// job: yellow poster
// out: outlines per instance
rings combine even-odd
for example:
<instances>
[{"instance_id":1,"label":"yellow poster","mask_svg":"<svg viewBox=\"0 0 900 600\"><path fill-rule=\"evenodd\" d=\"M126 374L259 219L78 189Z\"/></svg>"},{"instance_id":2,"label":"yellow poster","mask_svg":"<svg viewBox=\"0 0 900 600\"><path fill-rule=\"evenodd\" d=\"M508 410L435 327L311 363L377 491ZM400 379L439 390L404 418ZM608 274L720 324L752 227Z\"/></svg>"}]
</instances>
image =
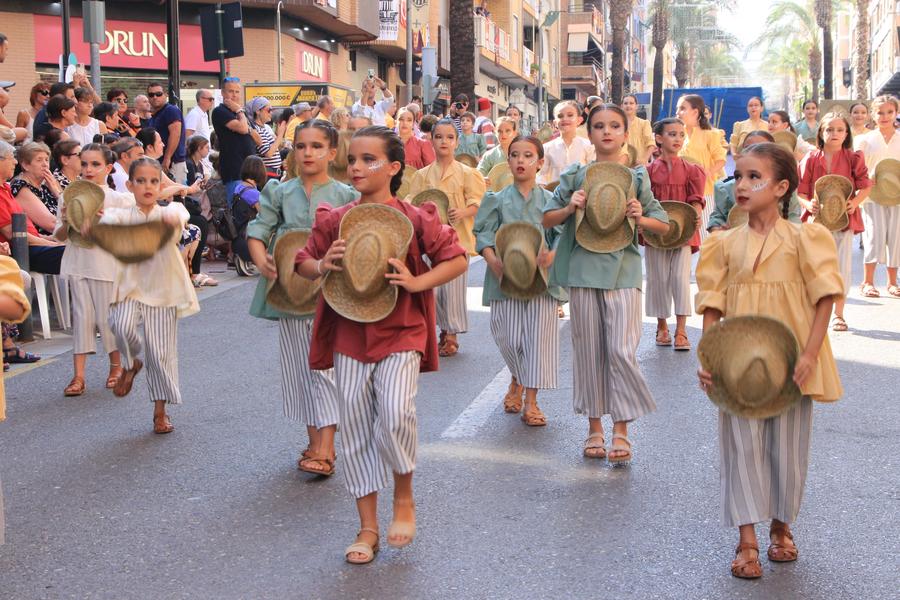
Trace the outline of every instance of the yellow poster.
<instances>
[{"instance_id":1,"label":"yellow poster","mask_svg":"<svg viewBox=\"0 0 900 600\"><path fill-rule=\"evenodd\" d=\"M353 95L348 90L344 88L322 84L299 84L284 83L280 84L247 84L244 89L246 103L256 97L264 97L269 100L273 108L286 108L301 102L307 102L311 105L315 104L321 95L326 94L331 95L336 107L350 106L354 101Z\"/></svg>"}]
</instances>

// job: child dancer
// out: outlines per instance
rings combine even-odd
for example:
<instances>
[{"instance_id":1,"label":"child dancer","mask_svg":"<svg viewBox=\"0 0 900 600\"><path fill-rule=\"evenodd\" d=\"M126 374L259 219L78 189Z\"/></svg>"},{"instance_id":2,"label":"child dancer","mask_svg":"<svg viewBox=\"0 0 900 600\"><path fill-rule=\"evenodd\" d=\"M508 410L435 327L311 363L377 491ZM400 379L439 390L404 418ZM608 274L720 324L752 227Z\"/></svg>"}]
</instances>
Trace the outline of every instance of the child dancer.
<instances>
[{"instance_id":1,"label":"child dancer","mask_svg":"<svg viewBox=\"0 0 900 600\"><path fill-rule=\"evenodd\" d=\"M510 145L509 162L515 183L498 192L488 192L483 199L475 221L476 244L488 267L485 272L483 303L491 308L491 333L513 377L504 401L505 412L517 413L522 410L522 394L525 393L525 408L521 419L529 426L546 426L546 417L537 404L537 390L557 388L557 366L559 358L559 344L557 308L561 290L555 288L529 300L512 299L503 294L499 284L503 271L503 262L496 252L495 239L497 231L506 223L525 222L540 230L547 244L537 257L539 267L546 268L552 263L555 252L547 249L553 247L557 233L556 229L544 230L542 223L544 205L549 201L551 193L536 185L535 179L543 161L543 146L538 138L518 136Z\"/></svg>"},{"instance_id":2,"label":"child dancer","mask_svg":"<svg viewBox=\"0 0 900 600\"><path fill-rule=\"evenodd\" d=\"M178 382L177 319L199 312L199 306L194 288L175 242L166 244L151 258L143 262L121 265L117 275L110 314L110 327L116 337L118 349L123 353L125 371L114 388L114 393L121 397L130 393L134 379L144 364L137 356L142 349L138 329L143 323L143 341L148 369L147 376L151 400L154 404L154 434L169 434L174 428L166 412L166 404L181 404ZM174 202L164 206L158 205L162 178L162 167L155 159L142 157L130 164L128 188L134 195L136 205L129 208L113 208L105 211L99 222L114 225L135 224L160 220L182 231L190 215L184 205Z\"/></svg>"},{"instance_id":3,"label":"child dancer","mask_svg":"<svg viewBox=\"0 0 900 600\"><path fill-rule=\"evenodd\" d=\"M68 236L68 226L63 203L53 237L61 241L67 241L61 264L60 273L67 277L72 296L72 331L74 376L64 390L64 396L81 396L85 391L85 368L87 356L96 352L96 332L99 328L102 345L109 357L110 365L106 388L113 389L123 373L120 354L116 347L116 341L109 325L109 308L113 298L114 286L119 264L114 257L96 245L90 248L74 243ZM108 186L108 179L114 167L116 156L106 145L88 144L81 151L82 178L101 186L105 195L102 210L133 207L135 202L132 194L116 192Z\"/></svg>"},{"instance_id":4,"label":"child dancer","mask_svg":"<svg viewBox=\"0 0 900 600\"><path fill-rule=\"evenodd\" d=\"M691 312L690 289L691 254L699 250L700 241L699 228L704 205L705 172L698 166L684 161L677 156L685 140L684 124L676 118L669 118L656 122L654 129L656 142L660 150L660 156L648 167L652 195L659 200L688 202L696 210L698 229L687 244L678 249L659 249L648 245L645 249L645 257L647 273L646 315L657 318L656 345L667 346L672 344L667 323L674 302L676 325L674 340L674 350L689 351L691 346L686 333L686 321Z\"/></svg>"},{"instance_id":5,"label":"child dancer","mask_svg":"<svg viewBox=\"0 0 900 600\"><path fill-rule=\"evenodd\" d=\"M871 185L862 152L853 152L849 121L841 114L829 113L821 120L816 138L817 149L809 154L800 168L800 180L797 189L801 204L805 211L802 217L804 221L818 213L819 207L814 195L816 181L825 174L845 175L853 184L854 193L847 203L849 225L845 230L833 233L837 249L841 274L845 288L840 298L836 298L834 304L834 317L831 323L833 331L847 331L848 326L844 318L845 297L849 291L852 274L852 237L864 230L862 219L858 207L868 196ZM871 297L874 288L863 283L861 292L864 296Z\"/></svg>"},{"instance_id":6,"label":"child dancer","mask_svg":"<svg viewBox=\"0 0 900 600\"><path fill-rule=\"evenodd\" d=\"M739 527L740 542L731 568L733 576L753 579L762 575L754 523L771 520L768 556L771 561L782 562L796 560L798 553L788 524L796 519L802 498L807 469L812 422L812 401L835 401L842 395L842 388L827 337L828 320L834 299L844 294L834 242L826 229L813 225L794 225L783 219L779 204L789 197L799 181L792 156L787 150L769 142L745 148L738 161L735 173L738 203L749 212L749 225L709 237L702 246L696 274L699 292L696 298L697 313L704 315L704 331L723 317L758 314L776 318L792 330L802 350L794 369L793 380L801 389L804 398L781 415L765 419L750 419L719 411L720 478L722 518L726 527ZM698 372L701 387L708 391L713 384L712 375L701 368ZM752 285L756 293L744 293Z\"/></svg>"},{"instance_id":7,"label":"child dancer","mask_svg":"<svg viewBox=\"0 0 900 600\"><path fill-rule=\"evenodd\" d=\"M581 111L579 105L574 100L566 100L557 104L554 109L556 124L561 135L543 145L546 159L538 177L538 183L544 185L559 180L561 172L574 165L585 165L593 161L595 157L595 151L590 141L577 135L577 129L581 122Z\"/></svg>"},{"instance_id":8,"label":"child dancer","mask_svg":"<svg viewBox=\"0 0 900 600\"><path fill-rule=\"evenodd\" d=\"M865 279L863 285L864 294L870 297L878 297L878 292L874 285L875 268L878 263L886 265L888 281L887 292L894 297L900 297L897 276L900 265L900 206L885 206L870 200L862 205L862 217L865 230L863 235ZM862 152L870 177L874 174L877 164L887 158L900 159L900 135L896 134L895 124L899 106L897 98L890 96L880 96L872 101L872 110L876 117L877 129L862 136L857 140L856 149Z\"/></svg>"},{"instance_id":9,"label":"child dancer","mask_svg":"<svg viewBox=\"0 0 900 600\"><path fill-rule=\"evenodd\" d=\"M477 168L481 173L484 178L486 178L494 166L507 161L509 145L516 136L518 131L518 122L510 117L500 117L497 121L496 130L499 144L487 152L482 156Z\"/></svg>"},{"instance_id":10,"label":"child dancer","mask_svg":"<svg viewBox=\"0 0 900 600\"><path fill-rule=\"evenodd\" d=\"M780 131L789 131L797 135L790 121L789 114L783 110L776 110L769 113L767 124L767 129L772 135ZM815 147L809 144L801 137L798 134L793 151L794 155L798 162L802 160L807 153L815 149Z\"/></svg>"},{"instance_id":11,"label":"child dancer","mask_svg":"<svg viewBox=\"0 0 900 600\"><path fill-rule=\"evenodd\" d=\"M409 199L426 189L438 189L447 194L449 201L448 217L459 238L459 242L469 255L475 255L475 239L472 231L475 215L485 191L484 181L476 171L455 160L454 153L457 143L457 131L450 119L442 119L433 127L432 138L436 158L434 163L416 172L410 187ZM436 289L437 324L441 330L440 343L440 357L454 356L459 350L458 334L467 332L468 326L466 298L467 280L467 271L457 278Z\"/></svg>"},{"instance_id":12,"label":"child dancer","mask_svg":"<svg viewBox=\"0 0 900 600\"><path fill-rule=\"evenodd\" d=\"M714 203L714 185L719 173L725 165L726 152L719 142L718 136L711 126L704 112L705 106L703 99L698 95L690 94L680 97L677 106L677 117L685 124L686 138L685 143L679 153L680 156L694 159L704 168L706 175L706 181L704 191L705 206L702 215L702 224L701 239L705 239L706 231Z\"/></svg>"},{"instance_id":13,"label":"child dancer","mask_svg":"<svg viewBox=\"0 0 900 600\"><path fill-rule=\"evenodd\" d=\"M404 162L403 143L387 128L375 126L356 131L349 150L349 174L355 188L362 194L360 200L332 210L325 205L318 208L308 245L297 256L297 272L310 280L339 269L347 243L339 238L340 221L350 208L365 203L383 204L402 212L412 223L414 232L405 261L390 259L391 271L385 276L399 289L394 309L385 319L372 323L359 323L340 316L320 297L317 308L310 350L310 364L313 369L333 368L340 397L341 450L348 490L355 496L361 524L355 543L346 549L346 561L356 564L370 563L378 549L377 491L387 486L392 471L395 484L392 522L388 530L388 543L396 548L410 544L415 536L415 513L411 486L416 454L416 424L415 401L418 373L438 369L433 302L430 290L463 274L466 268L465 249L458 244L454 230L441 224L433 203L417 208L393 196L400 187ZM432 268L425 266L423 255L429 258Z\"/></svg>"},{"instance_id":14,"label":"child dancer","mask_svg":"<svg viewBox=\"0 0 900 600\"><path fill-rule=\"evenodd\" d=\"M459 143L454 155L467 154L479 158L488 150L483 135L474 132L474 125L476 118L473 113L469 112L463 114L460 120L461 132L459 139Z\"/></svg>"},{"instance_id":15,"label":"child dancer","mask_svg":"<svg viewBox=\"0 0 900 600\"><path fill-rule=\"evenodd\" d=\"M327 476L334 473L334 439L338 421L338 399L331 369L320 371L310 369L308 357L314 314L300 316L281 312L266 303L266 296L270 282L279 277L271 252L279 238L288 231L311 229L315 210L326 201L338 208L359 197L355 190L328 177L328 165L337 153L338 131L326 120L309 120L298 126L294 138L293 163L294 171L284 183L270 181L263 190L258 205L258 215L247 227L248 246L251 256L261 275L250 309L251 316L278 321L283 409L286 418L306 425L309 443L297 461L299 470Z\"/></svg>"},{"instance_id":16,"label":"child dancer","mask_svg":"<svg viewBox=\"0 0 900 600\"><path fill-rule=\"evenodd\" d=\"M622 250L608 253L595 253L580 246L575 239L576 210L585 206L584 178L587 166L575 165L564 171L551 199L544 207L543 227L563 226L551 272L551 284L569 287L574 355L574 404L576 413L588 415L589 435L582 450L587 458L607 458L601 418L608 413L614 422L612 446L607 459L613 464L629 462L632 456L632 445L627 436L628 422L655 410L655 404L636 361L636 351L641 333L641 297L642 269L636 234L629 245ZM622 147L627 137L627 116L616 106L602 103L589 112L588 128L596 153L597 162L618 162ZM634 220L636 227L662 234L668 231L668 216L651 193L646 167L640 166L632 170L636 198L628 198L626 216Z\"/></svg>"}]
</instances>

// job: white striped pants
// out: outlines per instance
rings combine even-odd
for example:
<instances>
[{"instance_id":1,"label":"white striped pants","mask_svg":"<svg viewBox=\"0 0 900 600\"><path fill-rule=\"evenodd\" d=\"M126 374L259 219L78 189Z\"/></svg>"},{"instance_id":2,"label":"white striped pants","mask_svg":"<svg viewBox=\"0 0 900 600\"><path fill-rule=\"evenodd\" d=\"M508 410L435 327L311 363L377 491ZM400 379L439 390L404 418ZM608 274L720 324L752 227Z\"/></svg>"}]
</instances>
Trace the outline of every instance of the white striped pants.
<instances>
[{"instance_id":1,"label":"white striped pants","mask_svg":"<svg viewBox=\"0 0 900 600\"><path fill-rule=\"evenodd\" d=\"M490 325L492 335L508 368L519 384L527 388L546 389L554 389L558 387L559 339L558 326L559 320L557 312L558 301L546 293L527 301L512 299L494 301L490 303L491 318Z\"/></svg>"},{"instance_id":2,"label":"white striped pants","mask_svg":"<svg viewBox=\"0 0 900 600\"><path fill-rule=\"evenodd\" d=\"M597 419L609 413L614 422L630 421L656 410L655 403L637 364L636 353L642 331L641 310L641 291L635 288L608 290L572 287L570 291L571 328L574 353L574 407L576 413Z\"/></svg>"},{"instance_id":3,"label":"white striped pants","mask_svg":"<svg viewBox=\"0 0 900 600\"><path fill-rule=\"evenodd\" d=\"M710 218L715 207L715 198L714 194L704 195L705 205L701 214L701 225L700 230L701 242L707 238L710 234L707 229Z\"/></svg>"},{"instance_id":4,"label":"white striped pants","mask_svg":"<svg viewBox=\"0 0 900 600\"><path fill-rule=\"evenodd\" d=\"M862 206L862 217L865 229L863 233L864 264L879 263L892 268L900 268L900 206L883 206L871 201L866 201Z\"/></svg>"},{"instance_id":5,"label":"white striped pants","mask_svg":"<svg viewBox=\"0 0 900 600\"><path fill-rule=\"evenodd\" d=\"M114 288L113 282L72 276L67 277L72 297L72 326L73 354L94 354L96 350L96 331L99 330L104 351L108 354L116 350L116 341L109 326L109 308L113 298Z\"/></svg>"},{"instance_id":6,"label":"white striped pants","mask_svg":"<svg viewBox=\"0 0 900 600\"><path fill-rule=\"evenodd\" d=\"M646 279L645 310L648 317L667 319L671 316L673 300L676 315L691 315L691 295L690 285L691 263L691 249L689 245L674 249L658 249L647 245L645 249Z\"/></svg>"},{"instance_id":7,"label":"white striped pants","mask_svg":"<svg viewBox=\"0 0 900 600\"><path fill-rule=\"evenodd\" d=\"M747 419L719 411L720 480L722 520L725 527L735 527L777 519L786 523L794 522L798 514L803 495L808 465L812 419L812 401L808 396L781 415L767 419Z\"/></svg>"},{"instance_id":8,"label":"white striped pants","mask_svg":"<svg viewBox=\"0 0 900 600\"><path fill-rule=\"evenodd\" d=\"M437 324L440 330L452 334L465 333L468 327L467 304L466 300L467 286L467 271L458 277L445 284L438 287L435 291L436 317Z\"/></svg>"},{"instance_id":9,"label":"white striped pants","mask_svg":"<svg viewBox=\"0 0 900 600\"><path fill-rule=\"evenodd\" d=\"M312 370L309 365L309 352L313 319L281 318L279 322L279 339L282 377L283 411L287 418L318 429L337 424L339 417L339 407L338 394L333 377L334 369L322 370Z\"/></svg>"},{"instance_id":10,"label":"white striped pants","mask_svg":"<svg viewBox=\"0 0 900 600\"><path fill-rule=\"evenodd\" d=\"M852 242L854 235L850 229L845 231L832 232L833 237L837 247L839 266L840 273L844 281L844 292L845 296L849 293L852 276Z\"/></svg>"},{"instance_id":11,"label":"white striped pants","mask_svg":"<svg viewBox=\"0 0 900 600\"><path fill-rule=\"evenodd\" d=\"M415 401L421 357L418 352L408 351L391 354L377 363L364 363L339 353L334 354L335 380L340 396L341 455L344 463L345 482L349 492L356 498L362 498L391 484L392 472L403 474L412 472L415 467L417 440L417 422Z\"/></svg>"},{"instance_id":12,"label":"white striped pants","mask_svg":"<svg viewBox=\"0 0 900 600\"><path fill-rule=\"evenodd\" d=\"M145 363L151 401L164 401L170 404L181 404L181 398L178 382L177 319L176 306L154 307L129 298L111 305L109 320L110 327L116 338L118 348L122 354L123 368L132 369L134 359L140 354L142 348L139 328L143 324L143 340L145 348Z\"/></svg>"}]
</instances>

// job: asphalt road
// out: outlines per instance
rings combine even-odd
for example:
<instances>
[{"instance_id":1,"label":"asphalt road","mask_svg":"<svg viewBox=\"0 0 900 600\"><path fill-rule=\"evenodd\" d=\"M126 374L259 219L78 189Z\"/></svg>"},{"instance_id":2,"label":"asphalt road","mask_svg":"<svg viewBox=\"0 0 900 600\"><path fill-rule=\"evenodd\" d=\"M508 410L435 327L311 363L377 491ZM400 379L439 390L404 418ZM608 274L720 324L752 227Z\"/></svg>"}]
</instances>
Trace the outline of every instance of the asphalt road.
<instances>
[{"instance_id":1,"label":"asphalt road","mask_svg":"<svg viewBox=\"0 0 900 600\"><path fill-rule=\"evenodd\" d=\"M353 541L358 521L340 474L330 479L310 478L293 467L305 433L281 417L276 325L246 315L254 284L248 281L203 301L202 312L181 322L179 340L184 405L170 410L177 431L167 436L154 436L144 375L139 376L132 396L119 400L101 387L107 369L103 359L89 360L87 395L67 400L61 393L71 374L68 355L7 380L9 419L0 426L0 473L6 505L6 545L0 547L0 599L79 598L131 599L432 598L777 598L898 598L898 455L900 451L897 400L900 328L900 300L851 297L846 314L852 331L831 336L847 395L838 404L815 406L811 462L804 506L794 527L801 560L788 566L763 562L765 577L753 582L733 579L728 571L737 532L720 527L715 410L695 384L696 356L653 346L653 324L647 321L638 357L660 409L632 427L635 459L629 468L617 469L580 457L587 422L571 413L571 345L568 319L562 322L561 389L540 396L550 425L532 430L499 408L506 381L502 361L489 335L487 312L471 300L471 332L461 337L461 355L443 362L441 372L422 376L418 399L420 458L415 480L419 534L413 545L401 550L385 548L370 566L345 565L342 550ZM470 298L479 298L484 262L471 265ZM695 346L699 338L699 319L691 318L689 334ZM382 533L388 525L390 502L382 501ZM765 549L765 528L759 527L760 542Z\"/></svg>"}]
</instances>

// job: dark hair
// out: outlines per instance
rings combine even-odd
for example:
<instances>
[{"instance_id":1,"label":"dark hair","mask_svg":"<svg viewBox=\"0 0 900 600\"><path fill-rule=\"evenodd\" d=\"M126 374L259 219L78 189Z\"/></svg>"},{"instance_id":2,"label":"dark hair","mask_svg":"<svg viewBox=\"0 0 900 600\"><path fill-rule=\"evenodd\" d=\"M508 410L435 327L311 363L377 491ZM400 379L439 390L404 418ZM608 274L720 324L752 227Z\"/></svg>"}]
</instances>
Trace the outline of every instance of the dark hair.
<instances>
[{"instance_id":1,"label":"dark hair","mask_svg":"<svg viewBox=\"0 0 900 600\"><path fill-rule=\"evenodd\" d=\"M779 200L782 204L782 218L788 219L790 200L798 186L799 178L796 160L792 153L780 145L770 142L752 144L742 150L742 156L752 155L760 157L768 161L772 168L777 181L787 180L789 184L787 191Z\"/></svg>"},{"instance_id":2,"label":"dark hair","mask_svg":"<svg viewBox=\"0 0 900 600\"><path fill-rule=\"evenodd\" d=\"M795 133L795 130L792 124L790 119L790 115L786 111L782 110L777 110L769 112L769 116L778 116L781 121L788 124L788 130Z\"/></svg>"},{"instance_id":3,"label":"dark hair","mask_svg":"<svg viewBox=\"0 0 900 600\"><path fill-rule=\"evenodd\" d=\"M357 130L351 138L369 137L381 139L388 161L393 162L398 162L402 165L405 165L405 152L404 145L397 134L392 130L383 126L370 126ZM395 196L402 183L403 167L392 178L390 184L390 193ZM452 121L447 121L452 125Z\"/></svg>"},{"instance_id":4,"label":"dark hair","mask_svg":"<svg viewBox=\"0 0 900 600\"><path fill-rule=\"evenodd\" d=\"M74 90L74 86L72 83L62 82L56 82L51 85L49 90L51 95L49 96L64 95L67 90L72 89Z\"/></svg>"},{"instance_id":5,"label":"dark hair","mask_svg":"<svg viewBox=\"0 0 900 600\"><path fill-rule=\"evenodd\" d=\"M268 178L265 164L261 157L256 155L250 155L245 158L241 166L240 173L240 180L246 180L250 179L254 181L258 189L261 190L267 182Z\"/></svg>"},{"instance_id":6,"label":"dark hair","mask_svg":"<svg viewBox=\"0 0 900 600\"><path fill-rule=\"evenodd\" d=\"M628 131L628 120L627 116L621 108L614 104L605 103L597 105L591 109L588 115L587 124L588 133L590 136L591 123L594 115L602 112L609 111L616 113L622 119L625 133Z\"/></svg>"},{"instance_id":7,"label":"dark hair","mask_svg":"<svg viewBox=\"0 0 900 600\"><path fill-rule=\"evenodd\" d=\"M0 34L0 44L6 43L8 40L7 36L5 34L1 33Z\"/></svg>"},{"instance_id":8,"label":"dark hair","mask_svg":"<svg viewBox=\"0 0 900 600\"><path fill-rule=\"evenodd\" d=\"M698 124L701 129L708 130L712 129L712 128L704 112L706 106L705 102L701 96L696 94L688 94L680 96L679 103L682 99L690 105L690 106L698 111Z\"/></svg>"},{"instance_id":9,"label":"dark hair","mask_svg":"<svg viewBox=\"0 0 900 600\"><path fill-rule=\"evenodd\" d=\"M669 118L665 118L658 121L653 125L653 131L654 135L663 135L665 131L666 126L675 124L684 125L683 121L676 117L671 117Z\"/></svg>"},{"instance_id":10,"label":"dark hair","mask_svg":"<svg viewBox=\"0 0 900 600\"><path fill-rule=\"evenodd\" d=\"M154 81L152 81L147 84L146 90L149 92L150 89L157 87L161 88L165 93L166 89L165 86L161 83Z\"/></svg>"},{"instance_id":11,"label":"dark hair","mask_svg":"<svg viewBox=\"0 0 900 600\"><path fill-rule=\"evenodd\" d=\"M145 127L138 131L136 135L136 139L141 142L144 148L154 145L156 141L157 130L152 127Z\"/></svg>"},{"instance_id":12,"label":"dark hair","mask_svg":"<svg viewBox=\"0 0 900 600\"><path fill-rule=\"evenodd\" d=\"M543 159L545 155L544 151L543 144L537 137L533 136L517 135L510 143L509 148L511 149L514 144L518 142L526 142L532 144L536 148L539 159Z\"/></svg>"},{"instance_id":13,"label":"dark hair","mask_svg":"<svg viewBox=\"0 0 900 600\"><path fill-rule=\"evenodd\" d=\"M460 119L467 119L471 120L473 124L477 119L476 115L469 111L461 115L460 114Z\"/></svg>"},{"instance_id":14,"label":"dark hair","mask_svg":"<svg viewBox=\"0 0 900 600\"><path fill-rule=\"evenodd\" d=\"M858 101L853 103L849 106L848 113L852 113L853 109L857 106L862 106L866 108L868 114L870 111L868 106L865 102L859 101Z\"/></svg>"},{"instance_id":15,"label":"dark hair","mask_svg":"<svg viewBox=\"0 0 900 600\"><path fill-rule=\"evenodd\" d=\"M764 138L768 142L774 142L774 138L771 133L765 130L754 130L747 133L744 137L741 150L745 147L747 147L746 140L752 137L760 137Z\"/></svg>"},{"instance_id":16,"label":"dark hair","mask_svg":"<svg viewBox=\"0 0 900 600\"><path fill-rule=\"evenodd\" d=\"M87 88L79 87L74 89L74 93L76 101L88 100L93 101L93 91Z\"/></svg>"},{"instance_id":17,"label":"dark hair","mask_svg":"<svg viewBox=\"0 0 900 600\"><path fill-rule=\"evenodd\" d=\"M435 125L439 120L439 118L433 114L429 114L424 116L420 119L419 126L420 131L424 133L431 133Z\"/></svg>"},{"instance_id":18,"label":"dark hair","mask_svg":"<svg viewBox=\"0 0 900 600\"><path fill-rule=\"evenodd\" d=\"M119 96L123 96L128 97L127 93L124 89L118 88L112 88L107 92L106 97L107 101L111 102Z\"/></svg>"},{"instance_id":19,"label":"dark hair","mask_svg":"<svg viewBox=\"0 0 900 600\"><path fill-rule=\"evenodd\" d=\"M757 100L760 104L760 105L764 111L765 109L765 105L763 101L760 97L756 96L753 96L748 99L747 103L749 106L749 103L753 100Z\"/></svg>"},{"instance_id":20,"label":"dark hair","mask_svg":"<svg viewBox=\"0 0 900 600\"><path fill-rule=\"evenodd\" d=\"M209 145L209 141L204 136L200 135L194 135L189 138L187 144L186 149L186 153L188 157L192 157L196 153L205 145Z\"/></svg>"},{"instance_id":21,"label":"dark hair","mask_svg":"<svg viewBox=\"0 0 900 600\"><path fill-rule=\"evenodd\" d=\"M115 153L111 150L109 146L102 144L91 143L83 146L81 152L82 154L87 151L99 152L107 166L112 165L116 162L117 157ZM113 187L114 183L111 172L107 177L107 184L109 187Z\"/></svg>"},{"instance_id":22,"label":"dark hair","mask_svg":"<svg viewBox=\"0 0 900 600\"><path fill-rule=\"evenodd\" d=\"M298 125L295 129L294 139L296 140L300 132L305 129L317 129L328 140L330 148L337 148L338 144L338 130L328 121L320 119L310 119Z\"/></svg>"},{"instance_id":23,"label":"dark hair","mask_svg":"<svg viewBox=\"0 0 900 600\"><path fill-rule=\"evenodd\" d=\"M456 102L467 104L469 103L469 99L467 95L465 94L458 94L454 99L454 103L458 103Z\"/></svg>"},{"instance_id":24,"label":"dark hair","mask_svg":"<svg viewBox=\"0 0 900 600\"><path fill-rule=\"evenodd\" d=\"M94 143L98 143L108 145L110 146L118 141L120 137L117 133L113 132L109 132L105 134L94 134L92 141Z\"/></svg>"},{"instance_id":25,"label":"dark hair","mask_svg":"<svg viewBox=\"0 0 900 600\"><path fill-rule=\"evenodd\" d=\"M42 141L49 147L53 148L52 147L59 142L62 141L62 137L65 132L63 130L55 128L51 128L44 136Z\"/></svg>"},{"instance_id":26,"label":"dark hair","mask_svg":"<svg viewBox=\"0 0 900 600\"><path fill-rule=\"evenodd\" d=\"M49 85L45 82L37 82L31 89L29 97L29 104L33 106L36 100L38 95L43 91L49 91Z\"/></svg>"},{"instance_id":27,"label":"dark hair","mask_svg":"<svg viewBox=\"0 0 900 600\"><path fill-rule=\"evenodd\" d=\"M130 164L128 173L129 177L132 181L138 168L145 166L153 167L162 175L162 166L157 160L146 156L143 156L136 159Z\"/></svg>"},{"instance_id":28,"label":"dark hair","mask_svg":"<svg viewBox=\"0 0 900 600\"><path fill-rule=\"evenodd\" d=\"M126 136L121 138L111 146L112 151L117 155L117 158L119 158L136 147L142 146L141 142L135 138Z\"/></svg>"},{"instance_id":29,"label":"dark hair","mask_svg":"<svg viewBox=\"0 0 900 600\"><path fill-rule=\"evenodd\" d=\"M101 102L95 106L92 112L92 117L104 123L108 117L118 115L118 110L115 105L109 102Z\"/></svg>"},{"instance_id":30,"label":"dark hair","mask_svg":"<svg viewBox=\"0 0 900 600\"><path fill-rule=\"evenodd\" d=\"M62 157L71 154L73 150L82 145L79 141L71 139L66 140L61 140L52 145L51 158L54 163L59 167L61 167L61 161Z\"/></svg>"},{"instance_id":31,"label":"dark hair","mask_svg":"<svg viewBox=\"0 0 900 600\"><path fill-rule=\"evenodd\" d=\"M511 104L505 109L504 114L507 117L510 110L517 110L521 118L522 114L522 110L521 110L516 106Z\"/></svg>"},{"instance_id":32,"label":"dark hair","mask_svg":"<svg viewBox=\"0 0 900 600\"><path fill-rule=\"evenodd\" d=\"M458 138L458 132L456 128L455 124L451 119L447 118L442 118L435 123L432 129L433 134L439 126L450 126L453 130L454 136Z\"/></svg>"},{"instance_id":33,"label":"dark hair","mask_svg":"<svg viewBox=\"0 0 900 600\"><path fill-rule=\"evenodd\" d=\"M808 104L811 104L815 105L818 110L818 102L812 99L808 99L806 100L805 100L802 106L802 110L806 108Z\"/></svg>"},{"instance_id":34,"label":"dark hair","mask_svg":"<svg viewBox=\"0 0 900 600\"><path fill-rule=\"evenodd\" d=\"M51 97L46 106L46 112L48 119L60 119L63 111L71 109L75 106L75 101L74 101L63 95L58 94Z\"/></svg>"},{"instance_id":35,"label":"dark hair","mask_svg":"<svg viewBox=\"0 0 900 600\"><path fill-rule=\"evenodd\" d=\"M820 119L816 135L816 145L819 150L824 149L824 140L823 133L827 122L837 119L842 120L846 127L846 136L842 144L842 149L853 149L852 134L851 126L847 117L841 113L828 113Z\"/></svg>"},{"instance_id":36,"label":"dark hair","mask_svg":"<svg viewBox=\"0 0 900 600\"><path fill-rule=\"evenodd\" d=\"M624 101L624 99L629 98L629 97L634 99L636 104L639 104L638 100L636 95L634 94L629 93L622 96L622 101Z\"/></svg>"}]
</instances>

